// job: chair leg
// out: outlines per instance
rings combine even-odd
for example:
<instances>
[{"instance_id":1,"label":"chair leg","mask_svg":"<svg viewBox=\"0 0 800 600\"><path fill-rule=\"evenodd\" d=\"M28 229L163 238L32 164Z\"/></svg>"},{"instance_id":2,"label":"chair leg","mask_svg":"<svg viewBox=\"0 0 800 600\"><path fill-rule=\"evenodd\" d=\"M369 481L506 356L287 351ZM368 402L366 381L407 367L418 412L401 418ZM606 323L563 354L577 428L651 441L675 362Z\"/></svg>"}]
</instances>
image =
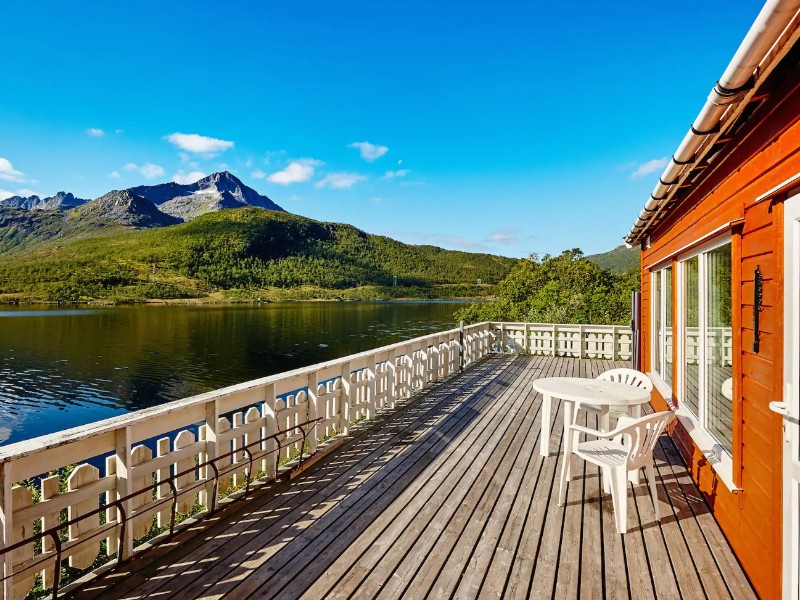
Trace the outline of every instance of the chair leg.
<instances>
[{"instance_id":1,"label":"chair leg","mask_svg":"<svg viewBox=\"0 0 800 600\"><path fill-rule=\"evenodd\" d=\"M612 489L611 482L611 470L607 467L602 467L602 474L603 494L610 494Z\"/></svg>"},{"instance_id":2,"label":"chair leg","mask_svg":"<svg viewBox=\"0 0 800 600\"><path fill-rule=\"evenodd\" d=\"M563 506L565 502L566 491L568 476L568 471L570 463L570 457L564 456L562 463L559 487L558 506Z\"/></svg>"},{"instance_id":3,"label":"chair leg","mask_svg":"<svg viewBox=\"0 0 800 600\"><path fill-rule=\"evenodd\" d=\"M611 492L612 494L612 501L615 511L615 520L618 533L623 534L627 533L627 494L628 490L627 479L627 472L621 468L611 468L612 480Z\"/></svg>"},{"instance_id":4,"label":"chair leg","mask_svg":"<svg viewBox=\"0 0 800 600\"><path fill-rule=\"evenodd\" d=\"M646 464L646 472L649 484L650 492L654 508L655 517L657 521L660 521L659 501L658 497L657 488L655 477L655 470L653 464Z\"/></svg>"}]
</instances>

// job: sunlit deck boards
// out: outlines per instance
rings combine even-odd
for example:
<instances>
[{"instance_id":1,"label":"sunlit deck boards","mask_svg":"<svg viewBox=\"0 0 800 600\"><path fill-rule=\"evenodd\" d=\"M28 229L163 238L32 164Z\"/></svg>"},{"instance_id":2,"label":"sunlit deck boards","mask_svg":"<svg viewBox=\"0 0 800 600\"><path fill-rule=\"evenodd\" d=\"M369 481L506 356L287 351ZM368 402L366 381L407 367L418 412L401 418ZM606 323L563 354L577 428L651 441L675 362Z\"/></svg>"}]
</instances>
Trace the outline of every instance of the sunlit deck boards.
<instances>
[{"instance_id":1,"label":"sunlit deck boards","mask_svg":"<svg viewBox=\"0 0 800 600\"><path fill-rule=\"evenodd\" d=\"M488 359L354 433L352 441L290 483L284 483L216 519L192 537L184 537L150 563L137 559L123 571L101 577L82 593L82 597L125 598L390 598L547 597L570 598L746 598L754 596L742 571L670 441L664 440L658 449L657 462L663 521L658 525L644 484L629 499L629 533L623 537L614 532L610 496L600 500L598 470L581 464L563 509L556 505L561 412L555 415L550 457L541 460L538 453L541 397L532 393L530 381L541 376L591 376L624 363L543 357L508 356Z\"/></svg>"}]
</instances>

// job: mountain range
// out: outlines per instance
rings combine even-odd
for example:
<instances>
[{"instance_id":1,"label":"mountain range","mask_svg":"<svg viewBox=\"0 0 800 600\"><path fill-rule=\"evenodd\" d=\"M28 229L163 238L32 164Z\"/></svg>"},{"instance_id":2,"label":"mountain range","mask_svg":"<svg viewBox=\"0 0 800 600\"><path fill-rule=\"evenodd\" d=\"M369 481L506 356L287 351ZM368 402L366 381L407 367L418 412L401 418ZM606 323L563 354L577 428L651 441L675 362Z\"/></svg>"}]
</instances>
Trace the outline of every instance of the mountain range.
<instances>
[{"instance_id":1,"label":"mountain range","mask_svg":"<svg viewBox=\"0 0 800 600\"><path fill-rule=\"evenodd\" d=\"M226 171L212 174L191 184L166 183L112 191L90 201L62 191L51 197L41 198L35 195L27 197L15 196L0 201L0 252L26 248L55 240L111 234L121 229L142 229L168 226L190 221L204 214L229 209L252 207L281 212L286 211L267 197L248 187L232 174Z\"/></svg>"},{"instance_id":2,"label":"mountain range","mask_svg":"<svg viewBox=\"0 0 800 600\"><path fill-rule=\"evenodd\" d=\"M224 171L220 173L214 173L194 183L184 184L171 182L154 185L142 185L122 190L115 190L93 200L84 199L67 192L59 192L54 196L43 198L36 196L13 196L0 201L0 208L33 211L58 211L71 214L74 219L89 216L112 223L137 227L155 227L190 221L206 213L232 208L242 208L249 205L270 210L284 211L281 207L244 184L234 174Z\"/></svg>"}]
</instances>

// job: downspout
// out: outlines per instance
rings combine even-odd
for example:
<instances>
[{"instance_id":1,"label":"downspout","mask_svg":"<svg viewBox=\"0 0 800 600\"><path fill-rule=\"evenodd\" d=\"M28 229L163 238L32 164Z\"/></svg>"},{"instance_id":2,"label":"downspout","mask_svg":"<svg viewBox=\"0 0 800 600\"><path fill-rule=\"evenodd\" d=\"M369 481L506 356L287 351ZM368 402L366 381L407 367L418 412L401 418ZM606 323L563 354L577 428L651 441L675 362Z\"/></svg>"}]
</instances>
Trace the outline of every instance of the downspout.
<instances>
[{"instance_id":1,"label":"downspout","mask_svg":"<svg viewBox=\"0 0 800 600\"><path fill-rule=\"evenodd\" d=\"M687 169L691 170L697 159L696 153L706 139L719 131L720 120L730 105L738 104L742 99L742 92L751 88L759 65L800 9L800 0L768 0L757 17L722 76L712 90L705 104L664 171L625 241L631 243L636 242L645 228L663 208Z\"/></svg>"}]
</instances>

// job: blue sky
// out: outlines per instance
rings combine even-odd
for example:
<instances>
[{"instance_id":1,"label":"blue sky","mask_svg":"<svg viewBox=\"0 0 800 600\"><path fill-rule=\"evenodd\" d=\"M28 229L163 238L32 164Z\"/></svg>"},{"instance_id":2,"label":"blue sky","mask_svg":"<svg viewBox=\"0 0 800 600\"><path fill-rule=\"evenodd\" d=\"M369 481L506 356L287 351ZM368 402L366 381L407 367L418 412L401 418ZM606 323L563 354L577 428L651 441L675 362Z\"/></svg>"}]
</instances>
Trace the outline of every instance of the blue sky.
<instances>
[{"instance_id":1,"label":"blue sky","mask_svg":"<svg viewBox=\"0 0 800 600\"><path fill-rule=\"evenodd\" d=\"M409 242L517 256L579 247L591 254L619 245L657 178L760 9L760 3L736 0L676 1L666 5L637 1L567 3L440 1L342 2L4 2L0 50L4 59L0 100L0 194L67 191L93 198L109 190L176 179L183 181L226 168L291 212L314 218L344 222Z\"/></svg>"}]
</instances>

